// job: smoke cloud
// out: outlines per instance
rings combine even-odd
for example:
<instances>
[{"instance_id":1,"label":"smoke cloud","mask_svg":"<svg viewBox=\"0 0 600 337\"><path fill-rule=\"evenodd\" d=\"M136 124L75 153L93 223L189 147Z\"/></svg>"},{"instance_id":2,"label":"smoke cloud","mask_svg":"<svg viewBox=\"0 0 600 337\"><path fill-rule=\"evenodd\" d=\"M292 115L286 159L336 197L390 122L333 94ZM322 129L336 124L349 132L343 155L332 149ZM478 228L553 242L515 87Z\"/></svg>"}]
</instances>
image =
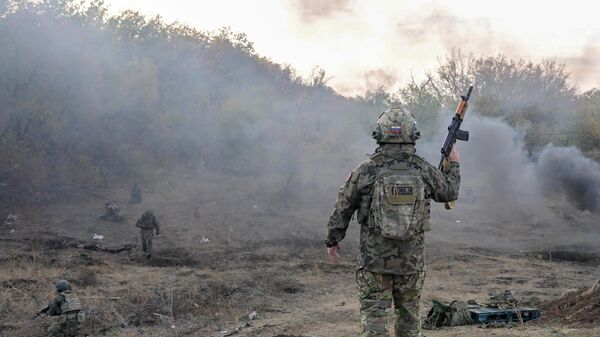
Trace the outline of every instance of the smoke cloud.
<instances>
[{"instance_id":1,"label":"smoke cloud","mask_svg":"<svg viewBox=\"0 0 600 337\"><path fill-rule=\"evenodd\" d=\"M249 203L251 209L261 202L270 206L278 225L281 218L290 219L305 206L302 226L289 225L302 234L321 237L326 216L345 177L377 147L368 130L384 107L366 99L342 97L323 84L305 85L291 70L256 56L245 36L227 31L206 33L148 20L132 12L124 13L103 26L36 11L23 10L0 20L0 38L8 42L0 51L0 71L9 75L0 77L0 130L6 130L2 137L0 172L19 164L19 174L1 183L23 190L17 196L25 198L46 192L57 194L56 185L74 183L110 188L116 184L135 179L153 179L155 172L184 172L210 178L210 171L248 183L227 187L219 198ZM546 147L537 157L524 149L525 132L511 127L502 120L478 117L474 108L463 125L471 134L471 141L457 144L461 153L462 183L458 209L450 212L434 210L436 217L447 220L459 218L477 225L526 227L533 224L551 224L554 229L565 231L551 206L568 202L579 208L599 213L599 167L573 148ZM418 152L437 166L439 150L452 114L438 114L436 133L418 143ZM394 81L396 73L375 69L366 75L370 86ZM334 7L322 8L311 2L303 2L303 6L315 6L318 15L331 15L348 4L342 0ZM547 96L524 93L522 102L534 104L549 101ZM245 205L234 204L228 216ZM272 235L268 229L257 228L265 236ZM541 92L533 83L530 91ZM416 37L421 27L413 28ZM459 24L449 19L445 24Z\"/></svg>"},{"instance_id":2,"label":"smoke cloud","mask_svg":"<svg viewBox=\"0 0 600 337\"><path fill-rule=\"evenodd\" d=\"M541 216L544 212L543 202L540 196L536 193L535 164L528 156L521 140L522 135L507 124L499 120L479 117L472 113L465 121L462 128L470 132L470 142L458 142L456 146L461 154L461 182L460 203L466 203L482 210L488 216L503 220L518 221L528 220ZM444 126L449 123L450 118L444 119L440 118L437 129L439 133L423 144L418 147L432 163L437 164L439 160L440 147L446 134Z\"/></svg>"},{"instance_id":3,"label":"smoke cloud","mask_svg":"<svg viewBox=\"0 0 600 337\"><path fill-rule=\"evenodd\" d=\"M544 246L589 244L596 245L600 240L595 229L599 216L600 164L586 157L577 148L548 146L535 157L526 152L523 138L527 134L513 128L502 120L478 116L475 111L470 111L462 128L470 132L470 142L458 142L456 146L460 150L461 174L461 186L456 209L449 211L438 205L432 209L433 223L441 226L434 229L433 236L442 241L463 242L470 244L477 242L488 247L521 249ZM436 128L439 132L417 145L417 152L435 165L439 164L440 148L446 134L445 129L450 120L450 114L439 118ZM594 213L580 213L583 209Z\"/></svg>"},{"instance_id":4,"label":"smoke cloud","mask_svg":"<svg viewBox=\"0 0 600 337\"><path fill-rule=\"evenodd\" d=\"M579 55L563 58L559 58L557 59L566 64L568 69L572 74L571 78L575 83L579 83L585 86L592 85L597 85L600 81L600 56L600 38L590 41L588 45L582 49Z\"/></svg>"},{"instance_id":5,"label":"smoke cloud","mask_svg":"<svg viewBox=\"0 0 600 337\"><path fill-rule=\"evenodd\" d=\"M584 157L578 149L573 147L563 148L557 148L550 146L541 151L536 167L536 172L539 176L538 178L542 184L544 195L552 197L564 193L568 201L581 210L585 210L600 214L600 164L588 158Z\"/></svg>"},{"instance_id":6,"label":"smoke cloud","mask_svg":"<svg viewBox=\"0 0 600 337\"><path fill-rule=\"evenodd\" d=\"M302 20L309 22L316 20L330 17L340 13L352 13L352 0L331 0L327 1L313 0L295 0L294 4L297 9Z\"/></svg>"}]
</instances>

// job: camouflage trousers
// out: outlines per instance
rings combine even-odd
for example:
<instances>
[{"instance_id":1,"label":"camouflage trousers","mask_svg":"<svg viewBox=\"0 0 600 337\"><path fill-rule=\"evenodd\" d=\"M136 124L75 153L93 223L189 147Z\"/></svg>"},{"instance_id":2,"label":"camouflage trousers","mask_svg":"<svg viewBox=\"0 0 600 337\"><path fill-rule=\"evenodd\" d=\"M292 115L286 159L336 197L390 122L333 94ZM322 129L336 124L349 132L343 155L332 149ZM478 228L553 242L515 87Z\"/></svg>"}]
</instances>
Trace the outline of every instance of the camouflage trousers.
<instances>
[{"instance_id":1,"label":"camouflage trousers","mask_svg":"<svg viewBox=\"0 0 600 337\"><path fill-rule=\"evenodd\" d=\"M85 320L85 316L83 312L77 311L79 312L72 312L60 315L56 321L49 327L48 332L48 337L74 337L78 336L79 330L82 324Z\"/></svg>"},{"instance_id":2,"label":"camouflage trousers","mask_svg":"<svg viewBox=\"0 0 600 337\"><path fill-rule=\"evenodd\" d=\"M393 303L396 317L395 324L395 331L396 337L421 337L421 324L419 314L419 306L420 296L425 277L425 272L404 275L380 274L372 273L360 268L356 273L356 279L359 290L359 298L361 318L363 329L361 337L390 337L387 326L390 320L389 310Z\"/></svg>"},{"instance_id":3,"label":"camouflage trousers","mask_svg":"<svg viewBox=\"0 0 600 337\"><path fill-rule=\"evenodd\" d=\"M152 229L142 229L141 232L142 244L142 248L145 254L149 256L152 254L152 242L154 234Z\"/></svg>"}]
</instances>

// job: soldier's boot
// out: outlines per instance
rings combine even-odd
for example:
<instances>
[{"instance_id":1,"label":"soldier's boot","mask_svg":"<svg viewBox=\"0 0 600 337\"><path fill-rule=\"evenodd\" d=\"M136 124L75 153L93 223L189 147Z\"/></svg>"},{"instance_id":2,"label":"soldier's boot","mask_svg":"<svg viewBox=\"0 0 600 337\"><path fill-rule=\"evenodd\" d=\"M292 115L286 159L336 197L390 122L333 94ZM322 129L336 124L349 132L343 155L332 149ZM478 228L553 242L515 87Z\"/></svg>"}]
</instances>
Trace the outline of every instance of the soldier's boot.
<instances>
[{"instance_id":1,"label":"soldier's boot","mask_svg":"<svg viewBox=\"0 0 600 337\"><path fill-rule=\"evenodd\" d=\"M362 326L363 324L363 331L360 337L388 337L390 336L386 328L386 324L388 320L389 310L392 304L392 289L391 276L376 274L361 269L357 271L357 282L359 290L359 298Z\"/></svg>"},{"instance_id":2,"label":"soldier's boot","mask_svg":"<svg viewBox=\"0 0 600 337\"><path fill-rule=\"evenodd\" d=\"M393 293L396 318L395 332L397 337L423 337L421 333L421 324L419 314L419 306L420 296L425 277L425 272L403 275L394 275Z\"/></svg>"}]
</instances>

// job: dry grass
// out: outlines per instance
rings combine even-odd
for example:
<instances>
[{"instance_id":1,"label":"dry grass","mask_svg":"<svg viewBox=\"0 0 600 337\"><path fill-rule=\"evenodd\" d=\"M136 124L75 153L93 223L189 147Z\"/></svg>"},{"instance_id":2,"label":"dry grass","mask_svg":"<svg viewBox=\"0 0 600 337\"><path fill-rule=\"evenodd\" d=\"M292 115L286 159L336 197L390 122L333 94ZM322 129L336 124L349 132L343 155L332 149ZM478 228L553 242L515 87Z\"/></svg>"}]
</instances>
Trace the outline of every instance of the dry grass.
<instances>
[{"instance_id":1,"label":"dry grass","mask_svg":"<svg viewBox=\"0 0 600 337\"><path fill-rule=\"evenodd\" d=\"M79 205L64 205L57 216L55 208L37 212L39 218L22 219L33 222L31 234L19 229L20 236L8 235L0 230L0 238L5 239L0 246L0 336L42 337L51 319L28 320L53 297L54 282L62 277L70 280L81 299L88 318L84 331L91 336L211 336L219 336L219 330L239 327L254 310L259 316L238 334L251 337L296 336L326 337L358 335L358 308L354 278L354 257L357 248L348 242L344 242L345 265L333 266L326 263L321 242L303 236L279 238L291 228L299 232L314 233L314 214L297 209L283 215L263 200L239 194L233 202L221 195L223 180L216 183L204 181L200 184L158 186L163 195L150 194L144 199L145 205L130 205L125 212L133 216L152 206L163 220L164 233L155 240L155 255L148 261L137 251L131 257L79 249L75 247L95 232L105 235L104 244L134 243L140 232L131 224L119 225L97 221L94 211L98 201L84 201ZM535 304L560 295L571 287L583 286L599 278L597 266L565 261L549 261L529 256L510 256L497 252L454 243L433 245L429 242L429 267L423 297L423 313L427 310L431 298L484 300L490 290L515 289L524 303ZM513 329L480 329L475 327L451 329L427 333L434 336L598 336L597 331L584 329L570 330L559 327L527 325ZM128 198L129 191L123 190L115 198ZM199 242L204 235L211 242ZM463 235L460 231L449 238Z\"/></svg>"}]
</instances>

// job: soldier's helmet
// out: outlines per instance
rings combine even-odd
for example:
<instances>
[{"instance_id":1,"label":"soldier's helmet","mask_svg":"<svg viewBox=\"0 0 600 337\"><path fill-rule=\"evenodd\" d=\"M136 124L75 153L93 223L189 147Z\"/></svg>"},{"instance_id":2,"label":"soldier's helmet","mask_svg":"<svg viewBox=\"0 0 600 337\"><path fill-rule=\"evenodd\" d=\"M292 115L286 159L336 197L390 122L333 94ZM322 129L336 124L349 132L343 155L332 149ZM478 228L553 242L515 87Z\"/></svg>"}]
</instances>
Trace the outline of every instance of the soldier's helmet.
<instances>
[{"instance_id":1,"label":"soldier's helmet","mask_svg":"<svg viewBox=\"0 0 600 337\"><path fill-rule=\"evenodd\" d=\"M420 137L420 133L418 130L415 117L411 112L404 108L400 107L391 107L382 113L377 121L377 125L372 135L378 144L387 143L414 144Z\"/></svg>"},{"instance_id":2,"label":"soldier's helmet","mask_svg":"<svg viewBox=\"0 0 600 337\"><path fill-rule=\"evenodd\" d=\"M56 284L56 291L59 293L69 290L71 290L71 288L70 283L66 280L62 279L64 280L59 280Z\"/></svg>"}]
</instances>

